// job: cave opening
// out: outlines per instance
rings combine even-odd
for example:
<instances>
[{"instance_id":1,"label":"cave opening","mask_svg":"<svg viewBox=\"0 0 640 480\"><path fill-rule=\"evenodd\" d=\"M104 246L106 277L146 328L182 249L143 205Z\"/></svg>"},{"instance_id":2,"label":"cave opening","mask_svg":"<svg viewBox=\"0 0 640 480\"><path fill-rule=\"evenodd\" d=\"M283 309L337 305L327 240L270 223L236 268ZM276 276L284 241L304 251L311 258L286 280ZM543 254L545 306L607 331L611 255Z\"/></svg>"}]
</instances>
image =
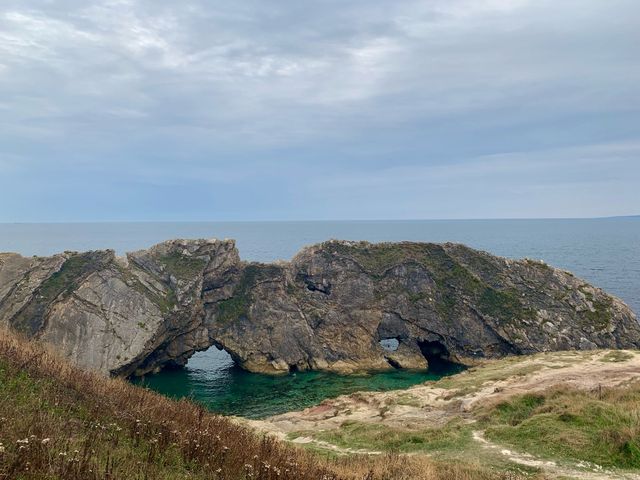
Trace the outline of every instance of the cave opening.
<instances>
[{"instance_id":1,"label":"cave opening","mask_svg":"<svg viewBox=\"0 0 640 480\"><path fill-rule=\"evenodd\" d=\"M458 365L450 360L450 354L444 343L438 341L417 340L418 346L422 354L428 362L428 368L431 373L446 372L451 370L453 366Z\"/></svg>"}]
</instances>

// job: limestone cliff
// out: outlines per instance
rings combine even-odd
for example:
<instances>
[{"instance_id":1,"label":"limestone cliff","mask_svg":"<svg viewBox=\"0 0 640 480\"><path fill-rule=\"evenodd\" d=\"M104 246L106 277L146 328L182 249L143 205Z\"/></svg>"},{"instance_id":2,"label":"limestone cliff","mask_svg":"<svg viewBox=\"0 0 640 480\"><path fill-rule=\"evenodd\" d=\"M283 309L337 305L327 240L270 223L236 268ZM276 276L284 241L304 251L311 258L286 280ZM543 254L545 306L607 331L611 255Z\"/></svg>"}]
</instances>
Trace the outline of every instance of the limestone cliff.
<instances>
[{"instance_id":1,"label":"limestone cliff","mask_svg":"<svg viewBox=\"0 0 640 480\"><path fill-rule=\"evenodd\" d=\"M384 243L330 241L304 249L289 262L266 264L241 262L233 241L175 240L118 259L112 251L62 254L47 258L25 258L15 254L0 254L0 322L49 342L80 365L119 375L143 374L168 365L183 365L194 352L214 345L227 350L241 367L252 371L273 373L313 369L345 372L399 368L426 368L430 360L441 358L466 363L482 358L551 350L640 347L640 327L633 312L619 300L565 272L531 260L512 261L456 244Z\"/></svg>"}]
</instances>

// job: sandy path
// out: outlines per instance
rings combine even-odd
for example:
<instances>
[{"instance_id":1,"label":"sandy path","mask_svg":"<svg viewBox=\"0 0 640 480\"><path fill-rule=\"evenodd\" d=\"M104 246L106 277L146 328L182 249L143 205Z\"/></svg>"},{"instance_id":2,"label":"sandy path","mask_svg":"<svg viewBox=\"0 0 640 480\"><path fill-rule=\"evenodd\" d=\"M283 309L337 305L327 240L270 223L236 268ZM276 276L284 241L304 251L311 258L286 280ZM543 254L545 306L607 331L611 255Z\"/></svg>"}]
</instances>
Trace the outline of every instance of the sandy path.
<instances>
[{"instance_id":1,"label":"sandy path","mask_svg":"<svg viewBox=\"0 0 640 480\"><path fill-rule=\"evenodd\" d=\"M482 448L503 456L510 461L522 465L538 468L554 478L559 476L587 480L640 480L640 475L633 473L626 473L609 471L598 465L584 462L573 465L568 465L560 464L554 461L540 459L530 454L516 452L491 442L484 437L484 433L480 431L473 431L473 439L480 444Z\"/></svg>"}]
</instances>

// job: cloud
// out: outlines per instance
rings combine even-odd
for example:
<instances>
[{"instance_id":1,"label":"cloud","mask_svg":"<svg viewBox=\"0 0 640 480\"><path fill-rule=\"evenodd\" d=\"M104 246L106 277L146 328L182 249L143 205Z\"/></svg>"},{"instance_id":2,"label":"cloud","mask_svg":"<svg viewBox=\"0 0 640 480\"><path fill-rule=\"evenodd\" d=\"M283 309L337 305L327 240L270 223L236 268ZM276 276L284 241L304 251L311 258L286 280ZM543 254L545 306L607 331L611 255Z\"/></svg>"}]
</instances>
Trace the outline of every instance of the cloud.
<instances>
[{"instance_id":1,"label":"cloud","mask_svg":"<svg viewBox=\"0 0 640 480\"><path fill-rule=\"evenodd\" d=\"M284 194L264 203L262 217L300 215L274 202L291 204L305 185L312 194L350 197L347 188L415 184L418 178L457 178L458 183L492 175L515 179L531 170L597 145L633 144L640 139L640 64L637 60L639 6L635 0L566 0L449 0L390 2L365 0L262 3L256 0L230 2L139 0L58 1L6 0L0 8L0 157L4 164L20 162L16 172L28 169L36 186L51 180L51 174L101 183L108 189L120 184L125 171L132 182L148 182L162 189L192 183L205 185L236 184L236 189L257 192L271 190L257 179L266 178L279 185ZM142 207L125 212L117 209L95 213L106 218L145 218L156 213ZM342 216L340 206L324 204L308 214L315 217ZM629 162L613 167L610 175L640 176ZM475 198L459 205L459 217L478 213ZM614 193L609 203L626 212L637 208L628 198L617 200ZM362 201L355 217L376 215ZM496 201L486 201L483 208L487 217L496 211ZM29 213L21 212L0 211L0 219ZM194 189L192 203L207 200ZM579 167L588 173L600 171L591 164ZM3 180L15 185L17 172ZM255 213L247 209L241 216L252 219ZM588 209L576 209L574 214L589 214ZM0 185L8 196L13 189ZM77 212L80 219L92 212Z\"/></svg>"}]
</instances>

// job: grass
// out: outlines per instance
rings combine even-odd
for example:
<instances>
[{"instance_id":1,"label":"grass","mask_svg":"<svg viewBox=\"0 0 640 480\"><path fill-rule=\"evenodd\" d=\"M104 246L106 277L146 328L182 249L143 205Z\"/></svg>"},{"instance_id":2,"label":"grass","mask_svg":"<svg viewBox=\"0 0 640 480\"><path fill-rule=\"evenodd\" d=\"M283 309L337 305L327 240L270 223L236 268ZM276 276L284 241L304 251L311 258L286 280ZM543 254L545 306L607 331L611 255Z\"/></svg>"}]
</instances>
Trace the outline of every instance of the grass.
<instances>
[{"instance_id":1,"label":"grass","mask_svg":"<svg viewBox=\"0 0 640 480\"><path fill-rule=\"evenodd\" d=\"M191 279L201 273L207 263L204 259L196 257L184 255L179 252L174 251L162 256L158 259L165 267L168 272L177 278L185 280Z\"/></svg>"},{"instance_id":2,"label":"grass","mask_svg":"<svg viewBox=\"0 0 640 480\"><path fill-rule=\"evenodd\" d=\"M627 351L623 351L615 350L616 351L611 351L606 354L599 360L606 363L615 363L628 361L634 357L633 353Z\"/></svg>"},{"instance_id":3,"label":"grass","mask_svg":"<svg viewBox=\"0 0 640 480\"><path fill-rule=\"evenodd\" d=\"M344 422L338 429L311 433L314 438L345 448L405 453L444 451L464 451L472 442L470 426L457 419L440 428L423 429L395 428L376 423L369 423L353 421ZM308 432L299 432L294 436L306 436Z\"/></svg>"},{"instance_id":4,"label":"grass","mask_svg":"<svg viewBox=\"0 0 640 480\"><path fill-rule=\"evenodd\" d=\"M609 469L640 470L640 380L618 387L586 390L560 385L538 392L513 396L500 400L489 400L479 404L462 418L455 417L442 427L419 427L400 422L380 423L347 420L335 429L295 432L291 437L306 436L344 448L406 453L427 453L433 458L450 461L453 457L462 461L482 454L483 465L504 470L509 468L508 459L484 450L472 437L472 431L481 430L487 439L504 448L563 464L594 464ZM623 362L634 358L634 352L612 351L602 355L598 352L559 352L538 354L524 361L520 358L510 358L488 362L459 374L429 384L434 387L451 390L452 397L474 392L493 383L513 376L529 375L544 367L557 368L580 362L596 359L606 362ZM399 393L397 401L389 404L405 404L406 393ZM408 398L406 404L415 406L412 398Z\"/></svg>"},{"instance_id":5,"label":"grass","mask_svg":"<svg viewBox=\"0 0 640 480\"><path fill-rule=\"evenodd\" d=\"M530 319L535 317L535 312L524 307L519 299L518 292L514 290L497 290L493 288L487 287L483 292L478 301L478 305L483 313L508 320L511 319Z\"/></svg>"},{"instance_id":6,"label":"grass","mask_svg":"<svg viewBox=\"0 0 640 480\"><path fill-rule=\"evenodd\" d=\"M587 290L589 286L585 285L579 288L579 289L591 303L593 306L593 311L587 310L581 312L581 315L588 325L592 325L601 330L609 327L613 319L613 313L611 309L613 302L611 298L607 295L601 295L596 298L591 291Z\"/></svg>"},{"instance_id":7,"label":"grass","mask_svg":"<svg viewBox=\"0 0 640 480\"><path fill-rule=\"evenodd\" d=\"M117 379L111 379L73 367L36 343L27 341L9 331L0 331L0 478L29 480L42 479L187 479L304 480L308 479L383 480L507 480L516 478L509 472L495 472L479 466L438 462L422 457L404 457L392 454L373 458L366 456L331 458L320 456L261 435L223 417L212 415L198 405L186 400L175 401Z\"/></svg>"},{"instance_id":8,"label":"grass","mask_svg":"<svg viewBox=\"0 0 640 480\"><path fill-rule=\"evenodd\" d=\"M595 463L602 466L629 469L640 469L640 382L626 387L588 391L559 387L534 395L517 396L485 410L482 421L488 438L498 443L511 446L520 450L550 458L570 459Z\"/></svg>"}]
</instances>

